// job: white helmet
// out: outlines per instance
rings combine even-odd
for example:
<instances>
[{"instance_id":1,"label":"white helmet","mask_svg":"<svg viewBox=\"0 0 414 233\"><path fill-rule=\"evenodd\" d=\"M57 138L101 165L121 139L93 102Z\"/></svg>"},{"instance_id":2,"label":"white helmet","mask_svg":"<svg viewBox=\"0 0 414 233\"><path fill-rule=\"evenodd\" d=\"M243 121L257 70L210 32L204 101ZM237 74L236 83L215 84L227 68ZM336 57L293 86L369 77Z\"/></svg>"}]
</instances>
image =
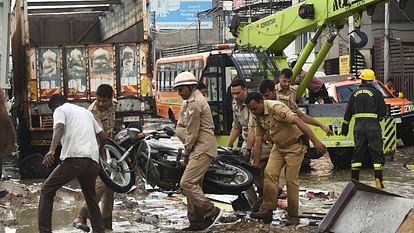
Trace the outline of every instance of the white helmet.
<instances>
[{"instance_id":1,"label":"white helmet","mask_svg":"<svg viewBox=\"0 0 414 233\"><path fill-rule=\"evenodd\" d=\"M176 89L181 86L185 86L196 85L198 84L198 82L195 77L191 72L187 72L187 71L179 74L175 77L174 84L173 88Z\"/></svg>"}]
</instances>

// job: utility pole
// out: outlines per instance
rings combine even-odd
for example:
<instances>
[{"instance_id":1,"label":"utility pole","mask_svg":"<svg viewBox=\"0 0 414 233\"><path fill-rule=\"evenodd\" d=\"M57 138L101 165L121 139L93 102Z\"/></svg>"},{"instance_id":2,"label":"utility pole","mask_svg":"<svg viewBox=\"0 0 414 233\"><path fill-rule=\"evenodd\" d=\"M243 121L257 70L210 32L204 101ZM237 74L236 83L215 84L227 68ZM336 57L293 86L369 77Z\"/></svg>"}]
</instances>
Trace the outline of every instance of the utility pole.
<instances>
[{"instance_id":1,"label":"utility pole","mask_svg":"<svg viewBox=\"0 0 414 233\"><path fill-rule=\"evenodd\" d=\"M152 50L152 64L153 70L154 70L156 62L156 38L155 34L156 30L156 12L154 11L151 12L152 24L150 28L151 32Z\"/></svg>"},{"instance_id":2,"label":"utility pole","mask_svg":"<svg viewBox=\"0 0 414 233\"><path fill-rule=\"evenodd\" d=\"M197 15L198 24L197 25L197 51L199 51L201 42L201 27L200 12L198 12Z\"/></svg>"},{"instance_id":3,"label":"utility pole","mask_svg":"<svg viewBox=\"0 0 414 233\"><path fill-rule=\"evenodd\" d=\"M390 54L389 50L390 44L390 36L389 29L390 25L389 6L389 2L385 3L385 18L384 33L385 37L384 42L384 80L382 81L386 82L387 79L388 81L389 75L389 66Z\"/></svg>"}]
</instances>

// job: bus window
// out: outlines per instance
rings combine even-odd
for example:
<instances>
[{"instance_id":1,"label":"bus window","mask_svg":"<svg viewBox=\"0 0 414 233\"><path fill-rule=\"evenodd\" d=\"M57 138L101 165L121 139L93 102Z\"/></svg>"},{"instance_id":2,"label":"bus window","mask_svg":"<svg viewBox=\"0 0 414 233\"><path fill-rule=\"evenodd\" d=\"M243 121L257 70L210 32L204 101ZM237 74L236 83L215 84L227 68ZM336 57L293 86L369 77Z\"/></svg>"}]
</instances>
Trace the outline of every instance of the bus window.
<instances>
[{"instance_id":1,"label":"bus window","mask_svg":"<svg viewBox=\"0 0 414 233\"><path fill-rule=\"evenodd\" d=\"M170 84L171 88L172 91L173 88L174 81L175 77L179 74L177 73L181 73L181 72L173 71L171 75L171 86Z\"/></svg>"},{"instance_id":2,"label":"bus window","mask_svg":"<svg viewBox=\"0 0 414 233\"><path fill-rule=\"evenodd\" d=\"M236 53L232 55L232 59L238 68L239 74L240 77L245 80L248 88L253 90L257 89L259 82L264 79L274 79L274 77L278 77L278 71L275 64L272 59L267 59L263 54L257 53L259 54L249 53Z\"/></svg>"},{"instance_id":3,"label":"bus window","mask_svg":"<svg viewBox=\"0 0 414 233\"><path fill-rule=\"evenodd\" d=\"M164 72L156 72L158 73L157 77L158 77L157 83L157 87L156 88L160 89L161 87L161 79L162 81L164 77L162 76L164 76Z\"/></svg>"},{"instance_id":4,"label":"bus window","mask_svg":"<svg viewBox=\"0 0 414 233\"><path fill-rule=\"evenodd\" d=\"M170 71L166 71L165 73L164 71L165 75L164 84L162 90L167 91L168 91L168 88L167 88L170 82L171 78L171 73Z\"/></svg>"}]
</instances>

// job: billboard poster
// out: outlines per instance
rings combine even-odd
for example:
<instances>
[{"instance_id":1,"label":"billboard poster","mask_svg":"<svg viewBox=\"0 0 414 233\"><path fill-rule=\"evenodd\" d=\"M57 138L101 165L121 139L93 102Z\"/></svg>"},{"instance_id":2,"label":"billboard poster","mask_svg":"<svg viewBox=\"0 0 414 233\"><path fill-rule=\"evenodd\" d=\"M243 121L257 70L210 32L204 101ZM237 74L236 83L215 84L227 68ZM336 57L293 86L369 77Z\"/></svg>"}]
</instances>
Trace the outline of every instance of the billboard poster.
<instances>
[{"instance_id":1,"label":"billboard poster","mask_svg":"<svg viewBox=\"0 0 414 233\"><path fill-rule=\"evenodd\" d=\"M139 47L140 53L139 51L140 61L140 95L144 97L150 96L152 91L151 88L149 75L147 71L147 63L149 51L149 44L147 43L141 43Z\"/></svg>"},{"instance_id":2,"label":"billboard poster","mask_svg":"<svg viewBox=\"0 0 414 233\"><path fill-rule=\"evenodd\" d=\"M57 94L61 93L62 89L61 74L61 64L60 60L61 54L59 48L39 48L38 58L39 64L39 74L40 100L48 100L53 94Z\"/></svg>"},{"instance_id":3,"label":"billboard poster","mask_svg":"<svg viewBox=\"0 0 414 233\"><path fill-rule=\"evenodd\" d=\"M196 29L198 26L197 12L207 11L212 8L212 1L200 0L159 0L157 1L150 1L150 12L155 12L155 21L157 29L183 29L181 28ZM207 17L201 21L200 29L213 29L213 22L211 17ZM148 16L151 17L151 14Z\"/></svg>"},{"instance_id":4,"label":"billboard poster","mask_svg":"<svg viewBox=\"0 0 414 233\"><path fill-rule=\"evenodd\" d=\"M66 93L69 99L85 99L87 96L87 81L86 64L87 66L86 47L67 47L64 49L65 53L65 70L64 68L65 85L67 89Z\"/></svg>"},{"instance_id":5,"label":"billboard poster","mask_svg":"<svg viewBox=\"0 0 414 233\"><path fill-rule=\"evenodd\" d=\"M118 67L118 73L120 77L120 96L138 96L138 85L139 63L139 57L137 47L134 43L133 45L124 45L117 47L118 51L117 52L119 64Z\"/></svg>"},{"instance_id":6,"label":"billboard poster","mask_svg":"<svg viewBox=\"0 0 414 233\"><path fill-rule=\"evenodd\" d=\"M114 63L113 65L114 58L113 53L113 49L112 45L104 45L100 46L89 46L88 49L89 71L90 91L90 97L96 97L96 90L100 84L106 84L114 86L115 82L114 71Z\"/></svg>"},{"instance_id":7,"label":"billboard poster","mask_svg":"<svg viewBox=\"0 0 414 233\"><path fill-rule=\"evenodd\" d=\"M31 48L26 50L27 58L27 64L30 64L27 68L27 70L29 78L28 86L29 98L30 101L37 101L38 97L38 92L37 87L38 89L37 82L37 50L33 48Z\"/></svg>"}]
</instances>

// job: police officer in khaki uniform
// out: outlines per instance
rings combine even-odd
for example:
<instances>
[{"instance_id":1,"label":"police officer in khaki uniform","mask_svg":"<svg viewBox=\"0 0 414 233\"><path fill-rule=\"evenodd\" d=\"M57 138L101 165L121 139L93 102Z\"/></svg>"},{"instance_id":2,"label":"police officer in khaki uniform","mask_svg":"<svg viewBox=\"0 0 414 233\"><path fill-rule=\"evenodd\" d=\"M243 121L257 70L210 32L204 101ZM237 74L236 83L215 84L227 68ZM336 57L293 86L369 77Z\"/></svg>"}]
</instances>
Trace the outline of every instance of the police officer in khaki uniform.
<instances>
[{"instance_id":1,"label":"police officer in khaki uniform","mask_svg":"<svg viewBox=\"0 0 414 233\"><path fill-rule=\"evenodd\" d=\"M111 138L112 138L114 134L116 103L113 99L113 90L111 86L107 84L103 84L98 87L96 93L98 98L90 105L88 109L93 115L98 124L102 127L103 131ZM97 201L101 203L101 211L105 229L112 230L112 216L114 201L114 191L105 185L102 180L98 177L96 181L96 193ZM88 232L90 229L87 225L87 218L89 218L89 212L86 203L85 203L82 208L73 222L74 227Z\"/></svg>"},{"instance_id":2,"label":"police officer in khaki uniform","mask_svg":"<svg viewBox=\"0 0 414 233\"><path fill-rule=\"evenodd\" d=\"M250 158L253 145L254 141L255 131L254 132L255 125L253 117L253 114L250 113L244 101L248 91L247 90L246 85L244 81L236 78L232 81L230 85L233 102L232 108L233 112L233 120L231 132L226 145L228 147L232 147L235 140L241 133L243 140L242 148L244 156ZM271 150L272 145L265 140L261 148L263 148L258 173L254 175L254 184L256 185L259 196L259 199L256 199L253 204L253 209L256 209L256 207L260 206L262 194L263 186L263 179L264 169L267 163L268 158ZM257 197L254 187L253 187L248 190L248 195L251 199Z\"/></svg>"},{"instance_id":3,"label":"police officer in khaki uniform","mask_svg":"<svg viewBox=\"0 0 414 233\"><path fill-rule=\"evenodd\" d=\"M259 86L259 90L262 95L264 99L273 100L277 100L282 102L288 106L294 113L306 123L315 126L319 127L329 136L334 135L331 129L325 125L299 110L299 109L296 103L296 93L294 89L290 87L290 82L292 75L291 69L287 68L281 71L279 78L279 83L275 86L272 80L262 80Z\"/></svg>"},{"instance_id":4,"label":"police officer in khaki uniform","mask_svg":"<svg viewBox=\"0 0 414 233\"><path fill-rule=\"evenodd\" d=\"M243 150L247 150L247 144L249 116L250 116L249 111L244 103L245 98L247 94L247 90L246 85L244 81L240 79L234 79L230 85L230 90L232 95L233 101L232 105L233 115L233 120L231 132L226 144L227 147L233 147L234 141L241 135L243 139L243 144L242 146Z\"/></svg>"},{"instance_id":5,"label":"police officer in khaki uniform","mask_svg":"<svg viewBox=\"0 0 414 233\"><path fill-rule=\"evenodd\" d=\"M265 170L263 200L260 212L255 212L251 214L251 218L262 219L266 224L272 221L273 210L277 204L277 196L276 194L281 170L286 164L286 178L288 197L288 220L286 225L294 225L298 224L299 192L298 176L302 160L307 148L304 138L304 134L312 141L317 152L323 154L326 152L326 148L316 137L308 126L294 113L284 104L279 101L263 100L263 98L259 93L255 92L247 95L245 102L250 110L256 117L256 139L259 143L263 140L263 136L266 134L274 144ZM256 155L253 162L257 164L259 159Z\"/></svg>"},{"instance_id":6,"label":"police officer in khaki uniform","mask_svg":"<svg viewBox=\"0 0 414 233\"><path fill-rule=\"evenodd\" d=\"M184 100L181 107L179 114L178 120L177 120L175 132L173 129L165 129L169 127L165 127L164 130L170 131L166 134L176 135L182 143L185 143L185 126L183 122L185 113L184 111L187 107L187 102L188 101ZM208 95L208 91L207 87L204 83L200 82L198 82L197 89L201 92L204 97L207 97Z\"/></svg>"},{"instance_id":7,"label":"police officer in khaki uniform","mask_svg":"<svg viewBox=\"0 0 414 233\"><path fill-rule=\"evenodd\" d=\"M187 209L190 226L182 230L185 231L196 231L208 229L220 218L222 211L218 208L214 206L210 200L206 198L202 190L202 184L204 176L208 169L210 164L217 155L217 146L214 134L214 126L211 111L206 99L197 88L198 83L193 74L189 72L181 72L175 79L174 89L177 89L179 95L187 102L184 109L182 109L183 117L182 123L185 128L184 156L188 156L188 163L180 182L180 185L187 198Z\"/></svg>"},{"instance_id":8,"label":"police officer in khaki uniform","mask_svg":"<svg viewBox=\"0 0 414 233\"><path fill-rule=\"evenodd\" d=\"M251 157L253 157L256 153L260 159L258 164L254 164L254 160L251 160L253 167L257 168L258 172L254 176L254 184L256 185L258 194L259 194L259 199L254 203L253 210L259 210L262 203L263 197L263 189L264 175L264 171L267 165L270 153L273 147L273 144L269 138L264 138L260 144L255 142L255 137L257 124L256 123L256 118L254 114L250 114L249 125L249 138L253 138L252 143L248 142L248 146L253 146L253 150L248 147L248 150L252 150ZM283 192L282 187L278 187L278 196Z\"/></svg>"}]
</instances>

